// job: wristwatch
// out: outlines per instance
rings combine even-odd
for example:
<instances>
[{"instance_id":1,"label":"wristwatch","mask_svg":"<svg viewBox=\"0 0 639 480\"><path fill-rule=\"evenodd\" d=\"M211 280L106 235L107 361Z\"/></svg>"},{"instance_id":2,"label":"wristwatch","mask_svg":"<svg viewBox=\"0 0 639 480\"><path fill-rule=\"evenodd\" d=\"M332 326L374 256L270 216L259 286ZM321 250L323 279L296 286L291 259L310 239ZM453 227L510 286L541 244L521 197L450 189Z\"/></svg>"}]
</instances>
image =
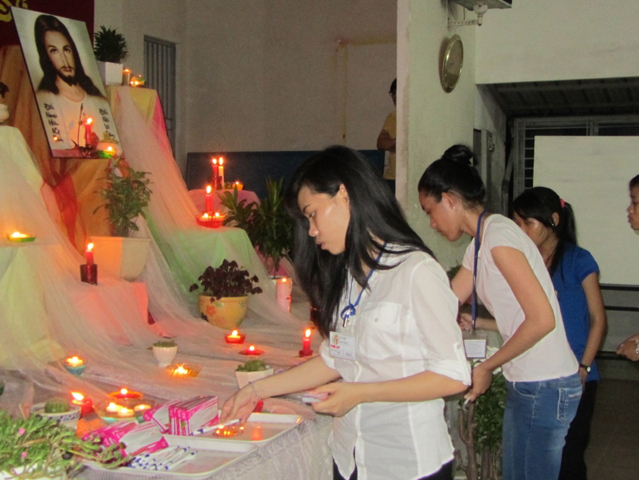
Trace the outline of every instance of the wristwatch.
<instances>
[{"instance_id":1,"label":"wristwatch","mask_svg":"<svg viewBox=\"0 0 639 480\"><path fill-rule=\"evenodd\" d=\"M579 366L581 368L586 369L584 370L588 373L590 373L591 369L591 366L588 366L584 364L580 363Z\"/></svg>"}]
</instances>

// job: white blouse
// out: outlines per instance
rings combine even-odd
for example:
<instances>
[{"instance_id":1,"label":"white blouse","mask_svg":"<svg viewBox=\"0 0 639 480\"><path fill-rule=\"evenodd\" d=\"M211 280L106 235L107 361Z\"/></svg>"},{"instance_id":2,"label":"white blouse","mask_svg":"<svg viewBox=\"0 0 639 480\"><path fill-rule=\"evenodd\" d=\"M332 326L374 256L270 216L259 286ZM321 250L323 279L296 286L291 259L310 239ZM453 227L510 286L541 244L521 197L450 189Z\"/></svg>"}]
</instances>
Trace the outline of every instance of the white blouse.
<instances>
[{"instance_id":1,"label":"white blouse","mask_svg":"<svg viewBox=\"0 0 639 480\"><path fill-rule=\"evenodd\" d=\"M345 382L376 382L403 378L428 370L470 384L470 369L464 353L461 331L457 323L458 300L450 288L448 279L442 267L425 252L411 252L403 255L382 257L380 263L387 265L401 264L389 270L375 270L369 282L370 289L364 291L355 315L351 316L345 324L340 316L337 325L337 332L356 336L356 360L349 360L330 357L328 340L322 344L321 355L326 365L338 371ZM342 417L334 419L329 445L342 476L349 478L357 463L359 480L416 479L434 473L453 458L453 448L444 417L444 400L405 403L381 402L360 404ZM339 307L338 313L347 305L352 278L349 274ZM353 304L358 294L356 282L350 296Z\"/></svg>"}]
</instances>

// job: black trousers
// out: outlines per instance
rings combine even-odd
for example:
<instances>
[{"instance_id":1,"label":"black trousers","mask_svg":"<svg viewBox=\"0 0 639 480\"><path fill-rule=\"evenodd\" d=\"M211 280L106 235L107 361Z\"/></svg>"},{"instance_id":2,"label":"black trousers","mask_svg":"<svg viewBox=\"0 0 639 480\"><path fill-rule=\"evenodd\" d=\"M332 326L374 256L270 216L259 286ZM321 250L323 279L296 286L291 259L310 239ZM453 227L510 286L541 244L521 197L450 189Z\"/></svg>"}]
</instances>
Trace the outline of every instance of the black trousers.
<instances>
[{"instance_id":1,"label":"black trousers","mask_svg":"<svg viewBox=\"0 0 639 480\"><path fill-rule=\"evenodd\" d=\"M433 474L426 477L422 477L422 478L418 480L452 480L453 476L453 461L443 465L439 471ZM333 462L333 480L346 480L340 473L335 462ZM354 471L348 480L357 480L357 467Z\"/></svg>"},{"instance_id":2,"label":"black trousers","mask_svg":"<svg viewBox=\"0 0 639 480\"><path fill-rule=\"evenodd\" d=\"M587 480L587 469L584 457L585 452L589 442L591 421L593 416L596 392L598 383L597 381L586 382L576 415L571 423L566 438L566 442L563 451L559 480Z\"/></svg>"}]
</instances>

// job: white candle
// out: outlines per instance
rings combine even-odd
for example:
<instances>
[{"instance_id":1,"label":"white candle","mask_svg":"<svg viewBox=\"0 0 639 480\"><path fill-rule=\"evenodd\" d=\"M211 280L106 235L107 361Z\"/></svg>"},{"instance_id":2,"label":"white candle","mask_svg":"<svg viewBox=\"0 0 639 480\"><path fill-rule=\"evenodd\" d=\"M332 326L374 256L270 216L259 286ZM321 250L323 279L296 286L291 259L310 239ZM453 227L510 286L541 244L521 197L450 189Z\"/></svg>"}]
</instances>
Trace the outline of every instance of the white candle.
<instances>
[{"instance_id":1,"label":"white candle","mask_svg":"<svg viewBox=\"0 0 639 480\"><path fill-rule=\"evenodd\" d=\"M220 156L219 161L219 168L218 173L220 180L220 189L224 189L224 182L225 184L224 177L224 158Z\"/></svg>"},{"instance_id":2,"label":"white candle","mask_svg":"<svg viewBox=\"0 0 639 480\"><path fill-rule=\"evenodd\" d=\"M285 309L285 310L290 311L291 304L292 282L291 278L284 277L276 279L276 295L277 303Z\"/></svg>"}]
</instances>

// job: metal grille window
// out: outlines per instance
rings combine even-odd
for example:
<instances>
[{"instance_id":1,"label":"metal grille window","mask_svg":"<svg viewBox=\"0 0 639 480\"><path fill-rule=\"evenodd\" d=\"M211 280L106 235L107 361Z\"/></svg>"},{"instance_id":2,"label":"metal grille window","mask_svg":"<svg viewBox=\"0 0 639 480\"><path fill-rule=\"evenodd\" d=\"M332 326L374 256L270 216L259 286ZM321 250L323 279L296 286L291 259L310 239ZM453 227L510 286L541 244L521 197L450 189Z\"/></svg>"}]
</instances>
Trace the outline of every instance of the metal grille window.
<instances>
[{"instance_id":1,"label":"metal grille window","mask_svg":"<svg viewBox=\"0 0 639 480\"><path fill-rule=\"evenodd\" d=\"M535 137L538 135L543 136L639 136L639 116L613 116L534 118L524 118L516 119L513 124L514 140L514 159L513 198L515 198L526 189L533 186L534 156Z\"/></svg>"},{"instance_id":2,"label":"metal grille window","mask_svg":"<svg viewBox=\"0 0 639 480\"><path fill-rule=\"evenodd\" d=\"M157 90L162 106L167 132L167 136L175 153L176 120L176 44L171 42L147 36L144 36L144 64L146 85L150 88Z\"/></svg>"}]
</instances>

